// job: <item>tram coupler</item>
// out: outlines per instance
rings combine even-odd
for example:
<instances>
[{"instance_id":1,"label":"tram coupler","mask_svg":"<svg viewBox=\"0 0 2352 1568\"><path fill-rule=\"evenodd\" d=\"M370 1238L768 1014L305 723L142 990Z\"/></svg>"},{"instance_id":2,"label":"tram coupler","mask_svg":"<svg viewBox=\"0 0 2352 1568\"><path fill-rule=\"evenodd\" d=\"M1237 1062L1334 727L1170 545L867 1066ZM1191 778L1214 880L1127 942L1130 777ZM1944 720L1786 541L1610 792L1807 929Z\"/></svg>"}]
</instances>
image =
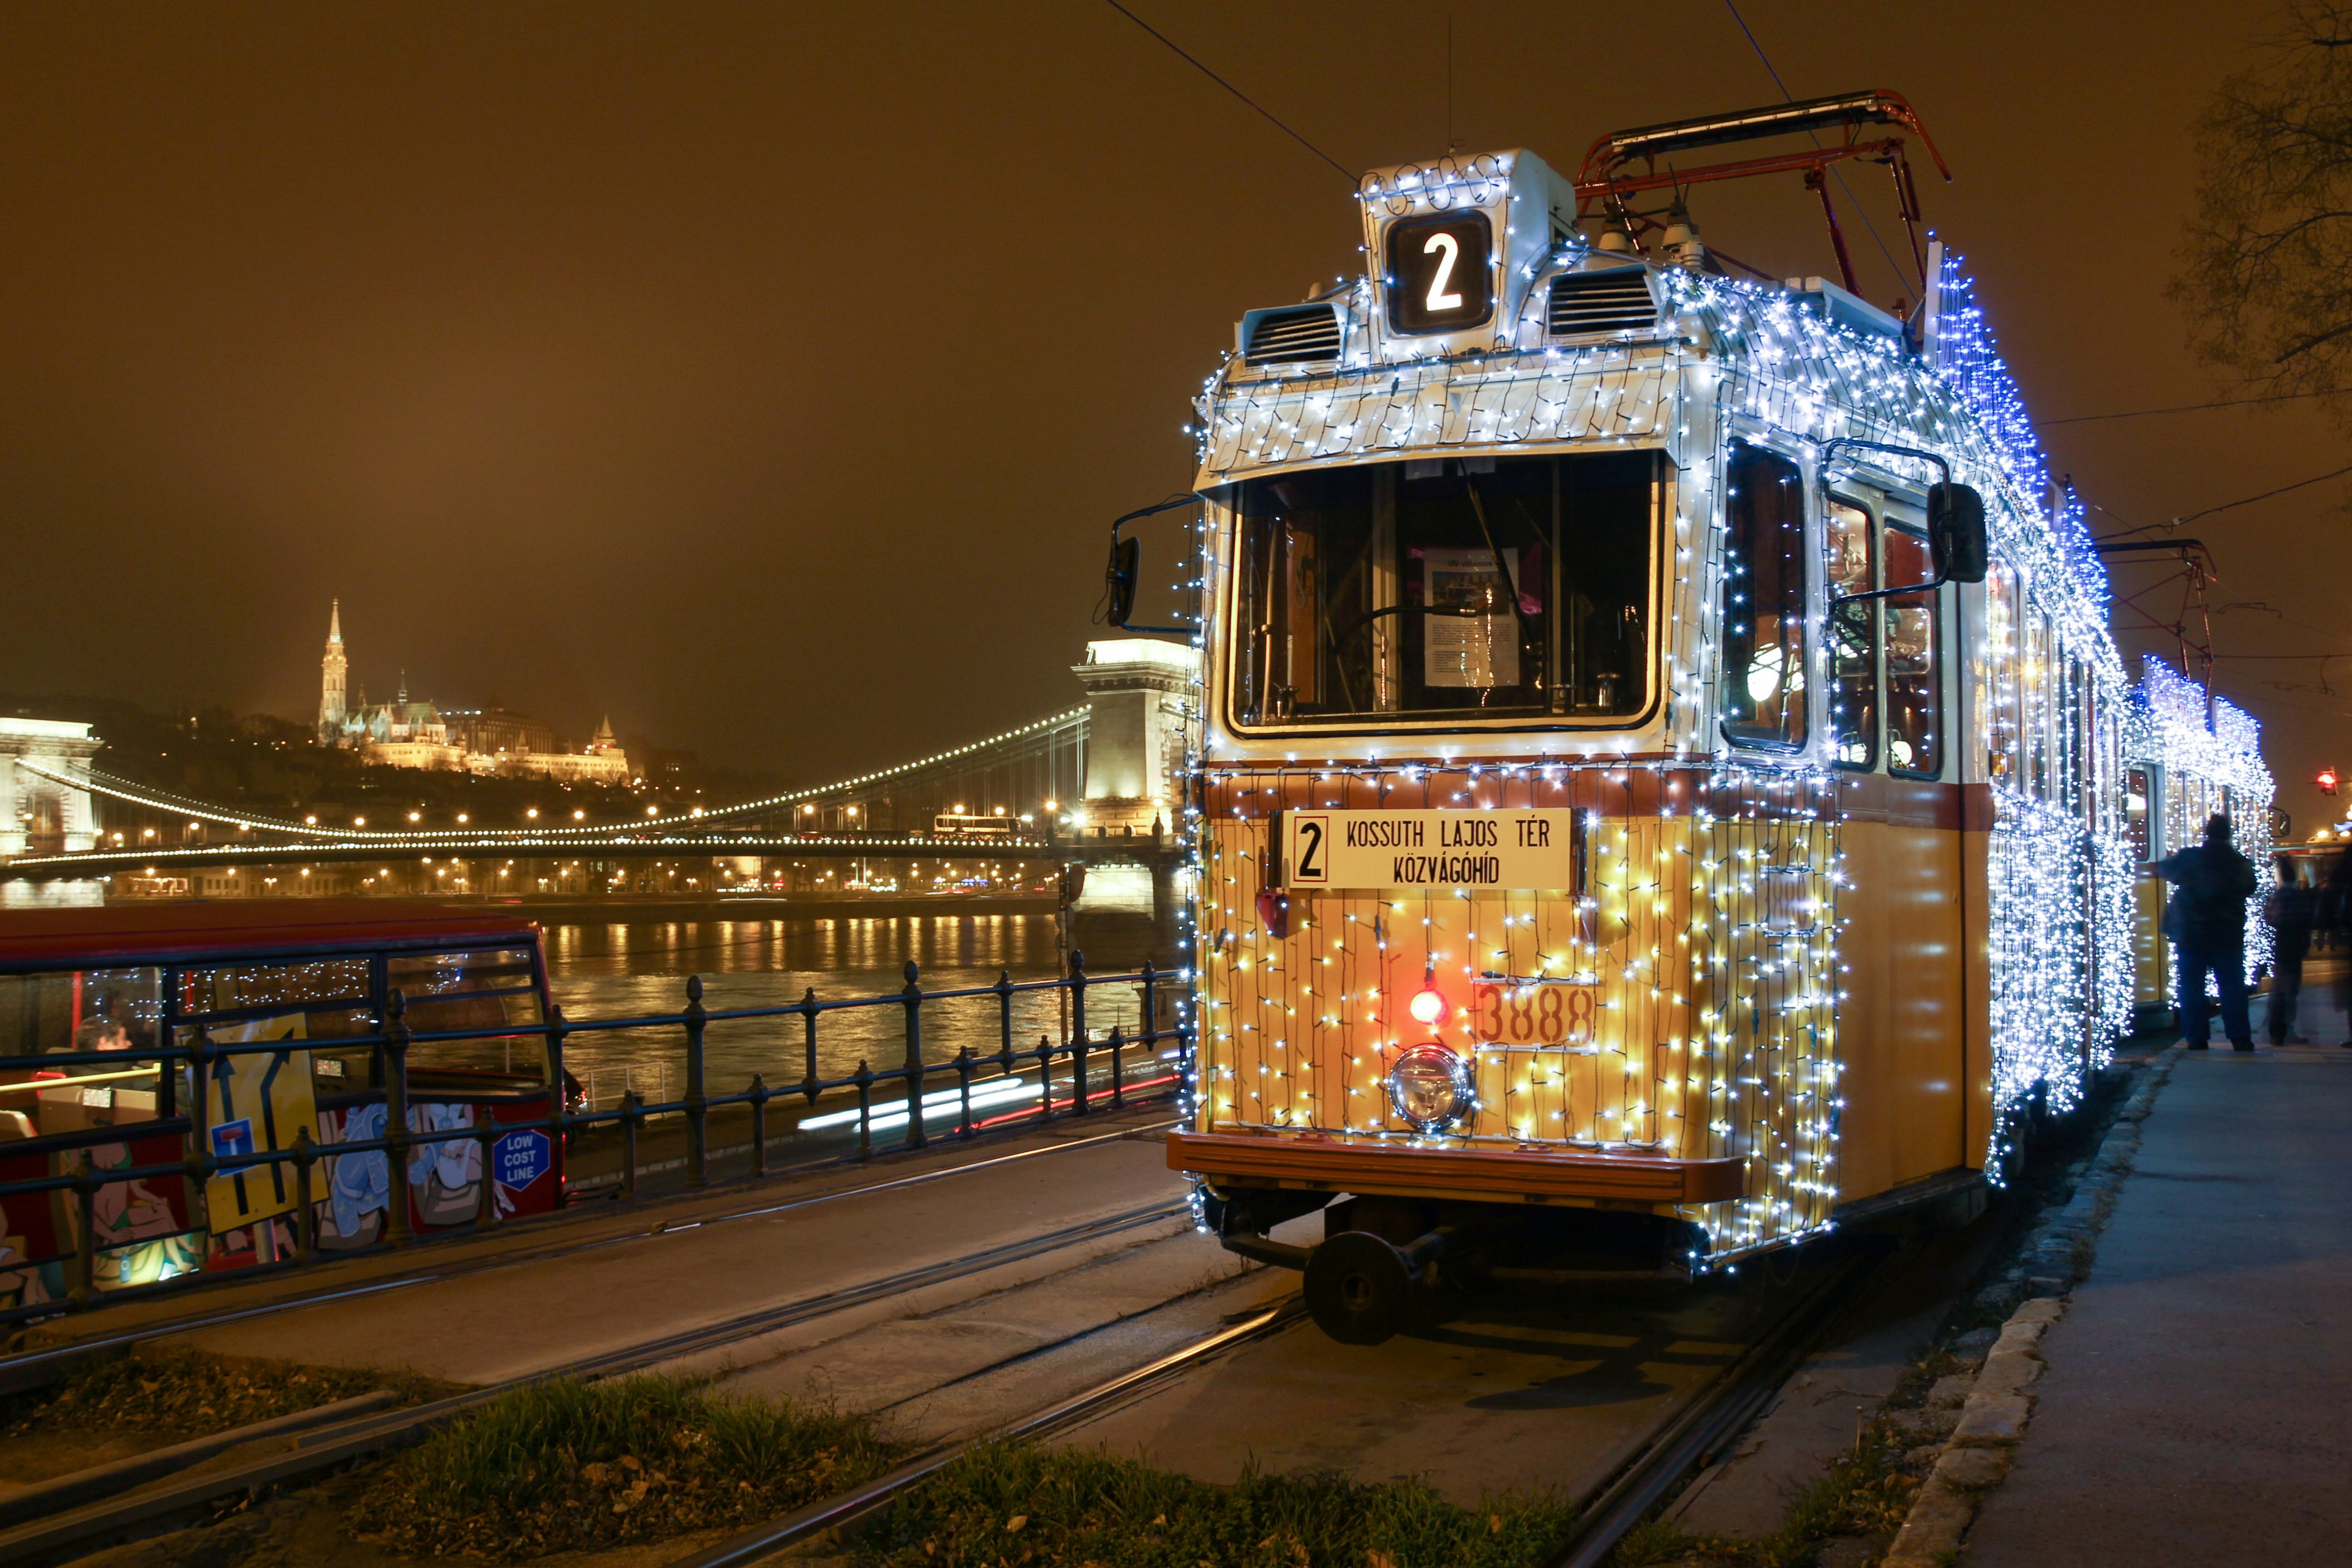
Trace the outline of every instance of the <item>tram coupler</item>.
<instances>
[{"instance_id":1,"label":"tram coupler","mask_svg":"<svg viewBox=\"0 0 2352 1568\"><path fill-rule=\"evenodd\" d=\"M1451 1245L1456 1233L1452 1226L1440 1226L1402 1247L1368 1230L1346 1230L1331 1235L1309 1252L1305 1264L1304 1295L1311 1316L1328 1337L1344 1343L1371 1345L1385 1342L1406 1325L1416 1292L1431 1281L1435 1264Z\"/></svg>"}]
</instances>

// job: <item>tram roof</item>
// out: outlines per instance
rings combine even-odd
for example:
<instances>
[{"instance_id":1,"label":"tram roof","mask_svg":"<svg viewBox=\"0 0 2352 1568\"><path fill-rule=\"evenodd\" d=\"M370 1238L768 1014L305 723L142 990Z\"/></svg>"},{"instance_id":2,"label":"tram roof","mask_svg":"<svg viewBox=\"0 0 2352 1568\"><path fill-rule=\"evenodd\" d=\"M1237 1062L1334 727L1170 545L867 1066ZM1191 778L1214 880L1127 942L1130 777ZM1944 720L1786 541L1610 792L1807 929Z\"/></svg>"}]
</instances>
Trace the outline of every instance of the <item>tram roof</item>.
<instances>
[{"instance_id":1,"label":"tram roof","mask_svg":"<svg viewBox=\"0 0 2352 1568\"><path fill-rule=\"evenodd\" d=\"M185 962L281 952L291 954L361 949L415 949L536 940L538 922L515 913L458 910L421 901L349 900L129 903L103 907L0 910L0 968L25 970L103 963Z\"/></svg>"}]
</instances>

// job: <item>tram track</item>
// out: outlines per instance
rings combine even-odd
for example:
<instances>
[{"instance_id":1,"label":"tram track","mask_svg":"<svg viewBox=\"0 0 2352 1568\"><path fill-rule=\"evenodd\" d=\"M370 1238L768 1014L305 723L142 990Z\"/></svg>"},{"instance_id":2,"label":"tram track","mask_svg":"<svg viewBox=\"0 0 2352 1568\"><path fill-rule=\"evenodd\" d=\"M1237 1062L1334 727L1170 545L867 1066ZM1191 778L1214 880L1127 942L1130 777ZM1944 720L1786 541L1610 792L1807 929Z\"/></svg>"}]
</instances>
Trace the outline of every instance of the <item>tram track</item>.
<instances>
[{"instance_id":1,"label":"tram track","mask_svg":"<svg viewBox=\"0 0 2352 1568\"><path fill-rule=\"evenodd\" d=\"M1244 1344L1277 1333L1306 1318L1304 1299L1295 1293L1241 1321L1051 1405L1014 1424L936 1446L882 1476L843 1493L762 1524L703 1551L675 1561L668 1568L730 1568L760 1562L826 1531L845 1527L924 1483L982 1441L1038 1439Z\"/></svg>"},{"instance_id":2,"label":"tram track","mask_svg":"<svg viewBox=\"0 0 2352 1568\"><path fill-rule=\"evenodd\" d=\"M237 1494L296 1480L415 1442L434 1427L519 1387L562 1377L603 1378L650 1368L907 1293L940 1287L1070 1247L1178 1219L1189 1212L1185 1202L1145 1205L961 1255L582 1357L400 1410L372 1409L291 1435L290 1447L126 1496L76 1506L92 1483L91 1471L55 1479L7 1499L9 1514L25 1521L0 1532L0 1564L58 1563L200 1514L207 1506ZM243 1444L273 1440L292 1428L283 1418L201 1438L205 1457L229 1452ZM179 1328L131 1336L144 1340L185 1331ZM44 1495L58 1498L58 1508L41 1510ZM904 1184L909 1178L861 1190ZM796 1205L769 1205L762 1213Z\"/></svg>"},{"instance_id":3,"label":"tram track","mask_svg":"<svg viewBox=\"0 0 2352 1568\"><path fill-rule=\"evenodd\" d=\"M735 1221L765 1218L825 1205L918 1186L1135 1137L1149 1127L1069 1140L886 1180L779 1202L764 1202L684 1220L665 1219L619 1233L502 1250L495 1256L440 1263L393 1277L278 1300L152 1321L133 1329L77 1340L68 1343L0 1356L0 1395L47 1386L84 1362L128 1352L137 1345L398 1290L575 1257L609 1247L679 1235Z\"/></svg>"},{"instance_id":4,"label":"tram track","mask_svg":"<svg viewBox=\"0 0 2352 1568\"><path fill-rule=\"evenodd\" d=\"M1858 1254L1841 1260L1764 1325L1717 1378L1667 1412L1631 1455L1582 1500L1574 1531L1540 1568L1599 1568L1622 1538L1743 1431L1799 1368L1821 1338L1878 1272L1878 1260ZM923 1486L980 1443L1043 1439L1306 1320L1304 1299L1293 1294L1226 1328L1016 1421L935 1445L878 1478L668 1563L667 1568L739 1568L765 1561L832 1531L842 1530Z\"/></svg>"},{"instance_id":5,"label":"tram track","mask_svg":"<svg viewBox=\"0 0 2352 1568\"><path fill-rule=\"evenodd\" d=\"M1741 1433L1797 1370L1813 1346L1876 1272L1875 1261L1859 1256L1846 1258L1770 1325L1706 1390L1674 1414L1598 1490L1582 1500L1571 1535L1542 1568L1600 1568L1621 1538L1641 1522L1686 1478L1697 1471Z\"/></svg>"}]
</instances>

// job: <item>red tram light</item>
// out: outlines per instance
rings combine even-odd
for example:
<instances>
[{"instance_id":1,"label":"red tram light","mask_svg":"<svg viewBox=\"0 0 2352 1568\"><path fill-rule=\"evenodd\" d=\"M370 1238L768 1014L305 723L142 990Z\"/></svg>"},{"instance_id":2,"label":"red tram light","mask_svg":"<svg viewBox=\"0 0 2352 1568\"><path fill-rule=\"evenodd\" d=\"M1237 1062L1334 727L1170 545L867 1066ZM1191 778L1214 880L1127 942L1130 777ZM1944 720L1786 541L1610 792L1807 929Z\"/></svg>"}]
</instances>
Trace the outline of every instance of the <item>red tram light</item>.
<instances>
[{"instance_id":1,"label":"red tram light","mask_svg":"<svg viewBox=\"0 0 2352 1568\"><path fill-rule=\"evenodd\" d=\"M1410 1012L1414 1018L1424 1026L1436 1026L1445 1015L1446 1005L1444 996L1434 988L1423 990L1415 994L1410 1005Z\"/></svg>"},{"instance_id":2,"label":"red tram light","mask_svg":"<svg viewBox=\"0 0 2352 1568\"><path fill-rule=\"evenodd\" d=\"M2336 770L2332 767L2326 767L2321 770L2316 776L2315 782L2321 793L2327 795L2334 795L2337 793L2339 775Z\"/></svg>"}]
</instances>

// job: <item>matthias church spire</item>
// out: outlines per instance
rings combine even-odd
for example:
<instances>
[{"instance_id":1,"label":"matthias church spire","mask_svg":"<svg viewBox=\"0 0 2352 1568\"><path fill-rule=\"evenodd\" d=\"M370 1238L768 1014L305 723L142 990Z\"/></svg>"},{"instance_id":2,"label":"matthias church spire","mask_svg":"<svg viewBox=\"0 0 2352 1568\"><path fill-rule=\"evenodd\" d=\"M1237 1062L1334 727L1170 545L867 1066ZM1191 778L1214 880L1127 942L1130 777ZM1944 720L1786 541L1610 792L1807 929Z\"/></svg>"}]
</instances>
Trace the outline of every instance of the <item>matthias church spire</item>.
<instances>
[{"instance_id":1,"label":"matthias church spire","mask_svg":"<svg viewBox=\"0 0 2352 1568\"><path fill-rule=\"evenodd\" d=\"M322 661L322 687L318 728L321 744L333 745L347 716L347 660L340 628L340 599L331 601L330 631Z\"/></svg>"}]
</instances>

